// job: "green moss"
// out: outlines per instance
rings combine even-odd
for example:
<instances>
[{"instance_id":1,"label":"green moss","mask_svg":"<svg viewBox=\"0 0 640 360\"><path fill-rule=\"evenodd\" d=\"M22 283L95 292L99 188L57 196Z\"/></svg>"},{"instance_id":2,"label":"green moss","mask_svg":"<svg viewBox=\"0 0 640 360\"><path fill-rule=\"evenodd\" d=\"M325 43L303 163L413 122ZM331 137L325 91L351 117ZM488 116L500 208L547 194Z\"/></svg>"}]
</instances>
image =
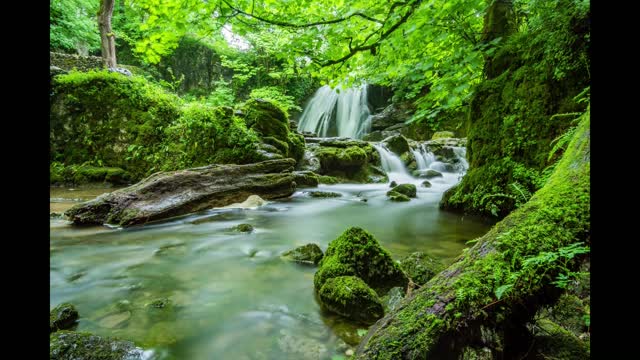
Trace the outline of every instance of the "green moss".
<instances>
[{"instance_id":1,"label":"green moss","mask_svg":"<svg viewBox=\"0 0 640 360\"><path fill-rule=\"evenodd\" d=\"M310 243L285 252L281 256L283 259L300 263L305 264L317 265L323 257L323 253L317 244Z\"/></svg>"},{"instance_id":2,"label":"green moss","mask_svg":"<svg viewBox=\"0 0 640 360\"><path fill-rule=\"evenodd\" d=\"M390 196L389 193L394 192L402 194L408 197L416 198L417 194L417 189L415 185L413 184L399 184L391 189L388 193L387 191L387 196Z\"/></svg>"},{"instance_id":3,"label":"green moss","mask_svg":"<svg viewBox=\"0 0 640 360\"><path fill-rule=\"evenodd\" d=\"M112 338L105 338L85 332L75 332L63 330L50 334L50 359L54 360L69 360L73 359L94 360L111 360L142 359L142 350L134 346L132 342L119 340Z\"/></svg>"},{"instance_id":4,"label":"green moss","mask_svg":"<svg viewBox=\"0 0 640 360\"><path fill-rule=\"evenodd\" d=\"M439 357L438 349L445 349L447 344L456 344L455 339L461 331L473 332L474 326L482 325L497 327L508 325L515 315L521 320L533 315L532 309L526 310L524 304L533 305L556 287L552 282L561 271L575 271L580 263L574 259L570 261L559 255L561 250L575 243L588 244L590 237L590 150L589 109L583 116L576 132L564 155L546 184L524 205L497 224L451 265L433 278L419 291L412 300L385 322L383 327L374 332L364 346L364 357L384 359L423 357ZM506 284L512 284L508 290L502 287ZM538 258L538 265L529 259ZM468 323L472 318L478 323Z\"/></svg>"},{"instance_id":5,"label":"green moss","mask_svg":"<svg viewBox=\"0 0 640 360\"><path fill-rule=\"evenodd\" d=\"M357 146L352 146L344 148L322 146L316 153L316 155L320 161L322 169L326 171L337 170L349 170L355 168L362 168L367 162L367 154L364 149Z\"/></svg>"},{"instance_id":6,"label":"green moss","mask_svg":"<svg viewBox=\"0 0 640 360\"><path fill-rule=\"evenodd\" d=\"M298 162L304 157L305 147L305 141L303 136L299 134L293 132L289 132L287 140L288 140L289 150L286 156L292 158Z\"/></svg>"},{"instance_id":7,"label":"green moss","mask_svg":"<svg viewBox=\"0 0 640 360\"><path fill-rule=\"evenodd\" d=\"M331 198L340 197L343 195L340 193L324 191L308 191L310 192L306 192L312 197L317 198Z\"/></svg>"},{"instance_id":8,"label":"green moss","mask_svg":"<svg viewBox=\"0 0 640 360\"><path fill-rule=\"evenodd\" d=\"M267 136L262 138L262 141L267 144L271 145L275 147L279 150L282 155L287 155L289 152L289 144L285 141L283 141L271 136Z\"/></svg>"},{"instance_id":9,"label":"green moss","mask_svg":"<svg viewBox=\"0 0 640 360\"><path fill-rule=\"evenodd\" d=\"M287 139L290 130L289 129L288 115L280 108L271 102L259 99L249 99L242 108L245 115L245 122L248 128L252 129L262 136L265 137L271 136L280 139Z\"/></svg>"},{"instance_id":10,"label":"green moss","mask_svg":"<svg viewBox=\"0 0 640 360\"><path fill-rule=\"evenodd\" d=\"M410 198L409 197L405 195L392 190L390 191L388 191L386 195L387 195L390 201L401 202L405 202L410 201Z\"/></svg>"},{"instance_id":11,"label":"green moss","mask_svg":"<svg viewBox=\"0 0 640 360\"><path fill-rule=\"evenodd\" d=\"M336 184L340 182L341 181L337 178L332 176L322 175L318 175L318 182L321 184Z\"/></svg>"},{"instance_id":12,"label":"green moss","mask_svg":"<svg viewBox=\"0 0 640 360\"><path fill-rule=\"evenodd\" d=\"M355 276L340 276L328 279L322 286L318 293L321 304L330 311L354 320L369 324L374 322L383 316L384 312L382 304L375 291L373 290L361 279Z\"/></svg>"},{"instance_id":13,"label":"green moss","mask_svg":"<svg viewBox=\"0 0 640 360\"><path fill-rule=\"evenodd\" d=\"M354 275L359 277L368 285L379 293L383 293L392 287L397 286L406 287L408 280L398 265L393 260L390 255L371 234L358 227L351 227L346 230L337 238L330 242L319 269L314 276L314 287L318 291L327 279L338 276Z\"/></svg>"},{"instance_id":14,"label":"green moss","mask_svg":"<svg viewBox=\"0 0 640 360\"><path fill-rule=\"evenodd\" d=\"M590 359L590 351L588 345L573 334L555 323L547 319L542 319L537 321L535 330L536 334L534 344L533 353L541 358L548 359Z\"/></svg>"},{"instance_id":15,"label":"green moss","mask_svg":"<svg viewBox=\"0 0 640 360\"><path fill-rule=\"evenodd\" d=\"M245 233L249 233L254 231L254 229L252 225L248 224L240 224L232 228L233 232L234 231Z\"/></svg>"},{"instance_id":16,"label":"green moss","mask_svg":"<svg viewBox=\"0 0 640 360\"><path fill-rule=\"evenodd\" d=\"M432 136L431 140L446 138L452 138L454 137L454 133L450 131L438 131L440 132L435 132Z\"/></svg>"},{"instance_id":17,"label":"green moss","mask_svg":"<svg viewBox=\"0 0 640 360\"><path fill-rule=\"evenodd\" d=\"M77 311L73 304L67 303L60 304L50 311L50 333L60 330L64 330L73 328L79 316Z\"/></svg>"},{"instance_id":18,"label":"green moss","mask_svg":"<svg viewBox=\"0 0 640 360\"><path fill-rule=\"evenodd\" d=\"M413 280L413 282L419 285L425 284L438 273L444 269L444 264L435 258L423 252L414 252L400 261L400 266L405 272L409 278Z\"/></svg>"},{"instance_id":19,"label":"green moss","mask_svg":"<svg viewBox=\"0 0 640 360\"><path fill-rule=\"evenodd\" d=\"M572 99L588 85L587 71L574 73L562 81L554 79L552 67L540 67L539 45L534 45L530 37L535 35L512 36L488 66L494 68L495 77L481 82L476 88L470 104L467 123L467 156L470 165L469 170L458 187L452 189L443 197L441 208L487 216L503 217L513 210L523 205L534 192L542 187L549 172L544 172L556 159L548 159L553 140L565 132L574 118L569 116L551 117L556 114L584 111L584 105L577 103Z\"/></svg>"}]
</instances>

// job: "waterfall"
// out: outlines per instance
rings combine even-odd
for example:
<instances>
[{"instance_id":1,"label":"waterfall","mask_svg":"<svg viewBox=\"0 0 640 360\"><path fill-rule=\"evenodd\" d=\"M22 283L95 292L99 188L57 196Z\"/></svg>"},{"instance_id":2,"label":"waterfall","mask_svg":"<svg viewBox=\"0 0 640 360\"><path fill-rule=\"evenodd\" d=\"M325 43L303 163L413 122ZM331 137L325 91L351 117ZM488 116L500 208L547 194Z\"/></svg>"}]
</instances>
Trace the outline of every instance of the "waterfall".
<instances>
[{"instance_id":1,"label":"waterfall","mask_svg":"<svg viewBox=\"0 0 640 360\"><path fill-rule=\"evenodd\" d=\"M332 89L327 84L318 89L305 108L299 120L298 130L313 132L322 137L336 136L343 137L348 137L359 139L369 132L371 124L369 106L367 100L367 86L366 84L356 88L351 88L344 90L339 85L336 89Z\"/></svg>"},{"instance_id":2,"label":"waterfall","mask_svg":"<svg viewBox=\"0 0 640 360\"><path fill-rule=\"evenodd\" d=\"M395 180L397 183L404 182L412 182L414 179L408 172L403 162L396 154L392 152L380 143L376 144L372 144L377 151L380 155L382 165L383 169L387 174L389 181Z\"/></svg>"},{"instance_id":3,"label":"waterfall","mask_svg":"<svg viewBox=\"0 0 640 360\"><path fill-rule=\"evenodd\" d=\"M411 150L413 154L416 161L418 170L424 170L429 169L430 164L435 161L435 157L433 153L427 150L426 146L423 142L418 148Z\"/></svg>"}]
</instances>

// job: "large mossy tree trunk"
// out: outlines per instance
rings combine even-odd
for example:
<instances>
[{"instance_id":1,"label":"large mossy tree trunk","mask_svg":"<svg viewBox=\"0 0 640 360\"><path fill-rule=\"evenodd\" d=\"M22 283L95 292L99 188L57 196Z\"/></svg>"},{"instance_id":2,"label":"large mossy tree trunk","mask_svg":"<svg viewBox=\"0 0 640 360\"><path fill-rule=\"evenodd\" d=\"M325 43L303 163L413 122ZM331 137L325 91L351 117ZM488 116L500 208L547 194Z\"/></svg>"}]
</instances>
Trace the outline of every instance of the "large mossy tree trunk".
<instances>
[{"instance_id":1,"label":"large mossy tree trunk","mask_svg":"<svg viewBox=\"0 0 640 360\"><path fill-rule=\"evenodd\" d=\"M98 14L98 23L101 40L101 46L102 56L105 67L110 68L116 67L115 36L112 31L111 21L115 2L115 0L100 0L100 8Z\"/></svg>"},{"instance_id":2,"label":"large mossy tree trunk","mask_svg":"<svg viewBox=\"0 0 640 360\"><path fill-rule=\"evenodd\" d=\"M487 43L500 37L504 43L507 37L516 32L516 18L512 0L489 0L490 4L487 9L484 19L483 30L481 41ZM485 62L484 73L487 78L491 79L499 75L505 69L495 69L492 65L493 56L485 56Z\"/></svg>"},{"instance_id":3,"label":"large mossy tree trunk","mask_svg":"<svg viewBox=\"0 0 640 360\"><path fill-rule=\"evenodd\" d=\"M590 120L588 110L583 116L571 142L547 183L524 205L497 224L451 265L406 299L401 306L378 321L370 330L360 344L356 355L356 359L456 359L465 347L479 344L488 332L502 334L504 347L498 358L517 358L517 351L509 348L520 334L527 333L523 325L532 317L537 307L557 296L558 288L552 284L561 267L569 266L565 270L575 270L577 264L548 262L536 267L525 267L522 261L544 253L557 253L561 249L575 243L587 246L590 242ZM514 284L498 299L497 294L510 282ZM518 280L512 281L515 273Z\"/></svg>"}]
</instances>

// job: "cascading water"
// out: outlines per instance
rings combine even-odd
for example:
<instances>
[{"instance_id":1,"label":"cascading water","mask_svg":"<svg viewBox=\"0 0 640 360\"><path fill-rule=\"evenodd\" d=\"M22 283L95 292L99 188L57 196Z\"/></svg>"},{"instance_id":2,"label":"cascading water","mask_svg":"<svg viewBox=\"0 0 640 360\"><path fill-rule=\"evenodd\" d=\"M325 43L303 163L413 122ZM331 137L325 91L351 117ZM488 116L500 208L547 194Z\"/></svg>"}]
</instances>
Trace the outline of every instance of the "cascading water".
<instances>
[{"instance_id":1,"label":"cascading water","mask_svg":"<svg viewBox=\"0 0 640 360\"><path fill-rule=\"evenodd\" d=\"M415 180L408 172L403 162L396 154L392 152L383 145L379 143L373 145L380 155L382 165L383 169L387 174L389 181L404 182L411 182Z\"/></svg>"},{"instance_id":2,"label":"cascading water","mask_svg":"<svg viewBox=\"0 0 640 360\"><path fill-rule=\"evenodd\" d=\"M359 139L369 132L371 124L370 119L371 114L367 100L367 85L365 84L357 88L343 89L339 86L334 89L326 85L318 89L305 108L299 120L298 130L313 132L322 137L335 136Z\"/></svg>"},{"instance_id":3,"label":"cascading water","mask_svg":"<svg viewBox=\"0 0 640 360\"><path fill-rule=\"evenodd\" d=\"M418 147L411 150L413 154L416 161L418 170L426 170L430 167L428 166L435 161L435 157L433 153L427 150L425 143L418 145Z\"/></svg>"}]
</instances>

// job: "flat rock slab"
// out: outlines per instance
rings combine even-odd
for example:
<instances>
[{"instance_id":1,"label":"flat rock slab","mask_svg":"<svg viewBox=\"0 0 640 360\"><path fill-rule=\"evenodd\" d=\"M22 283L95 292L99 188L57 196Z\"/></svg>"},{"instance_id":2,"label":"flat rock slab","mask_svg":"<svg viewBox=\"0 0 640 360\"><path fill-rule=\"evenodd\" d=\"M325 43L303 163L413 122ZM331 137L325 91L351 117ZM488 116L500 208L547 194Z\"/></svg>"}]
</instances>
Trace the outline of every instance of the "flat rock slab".
<instances>
[{"instance_id":1,"label":"flat rock slab","mask_svg":"<svg viewBox=\"0 0 640 360\"><path fill-rule=\"evenodd\" d=\"M250 195L257 195L264 199L270 199L286 197L294 193L296 187L295 176L292 172L296 161L287 158L242 165L214 165L177 171L156 173L134 185L100 196L95 199L75 206L65 212L65 216L74 224L107 224L123 226L130 226L169 218L216 207L220 207L245 201Z\"/></svg>"}]
</instances>

